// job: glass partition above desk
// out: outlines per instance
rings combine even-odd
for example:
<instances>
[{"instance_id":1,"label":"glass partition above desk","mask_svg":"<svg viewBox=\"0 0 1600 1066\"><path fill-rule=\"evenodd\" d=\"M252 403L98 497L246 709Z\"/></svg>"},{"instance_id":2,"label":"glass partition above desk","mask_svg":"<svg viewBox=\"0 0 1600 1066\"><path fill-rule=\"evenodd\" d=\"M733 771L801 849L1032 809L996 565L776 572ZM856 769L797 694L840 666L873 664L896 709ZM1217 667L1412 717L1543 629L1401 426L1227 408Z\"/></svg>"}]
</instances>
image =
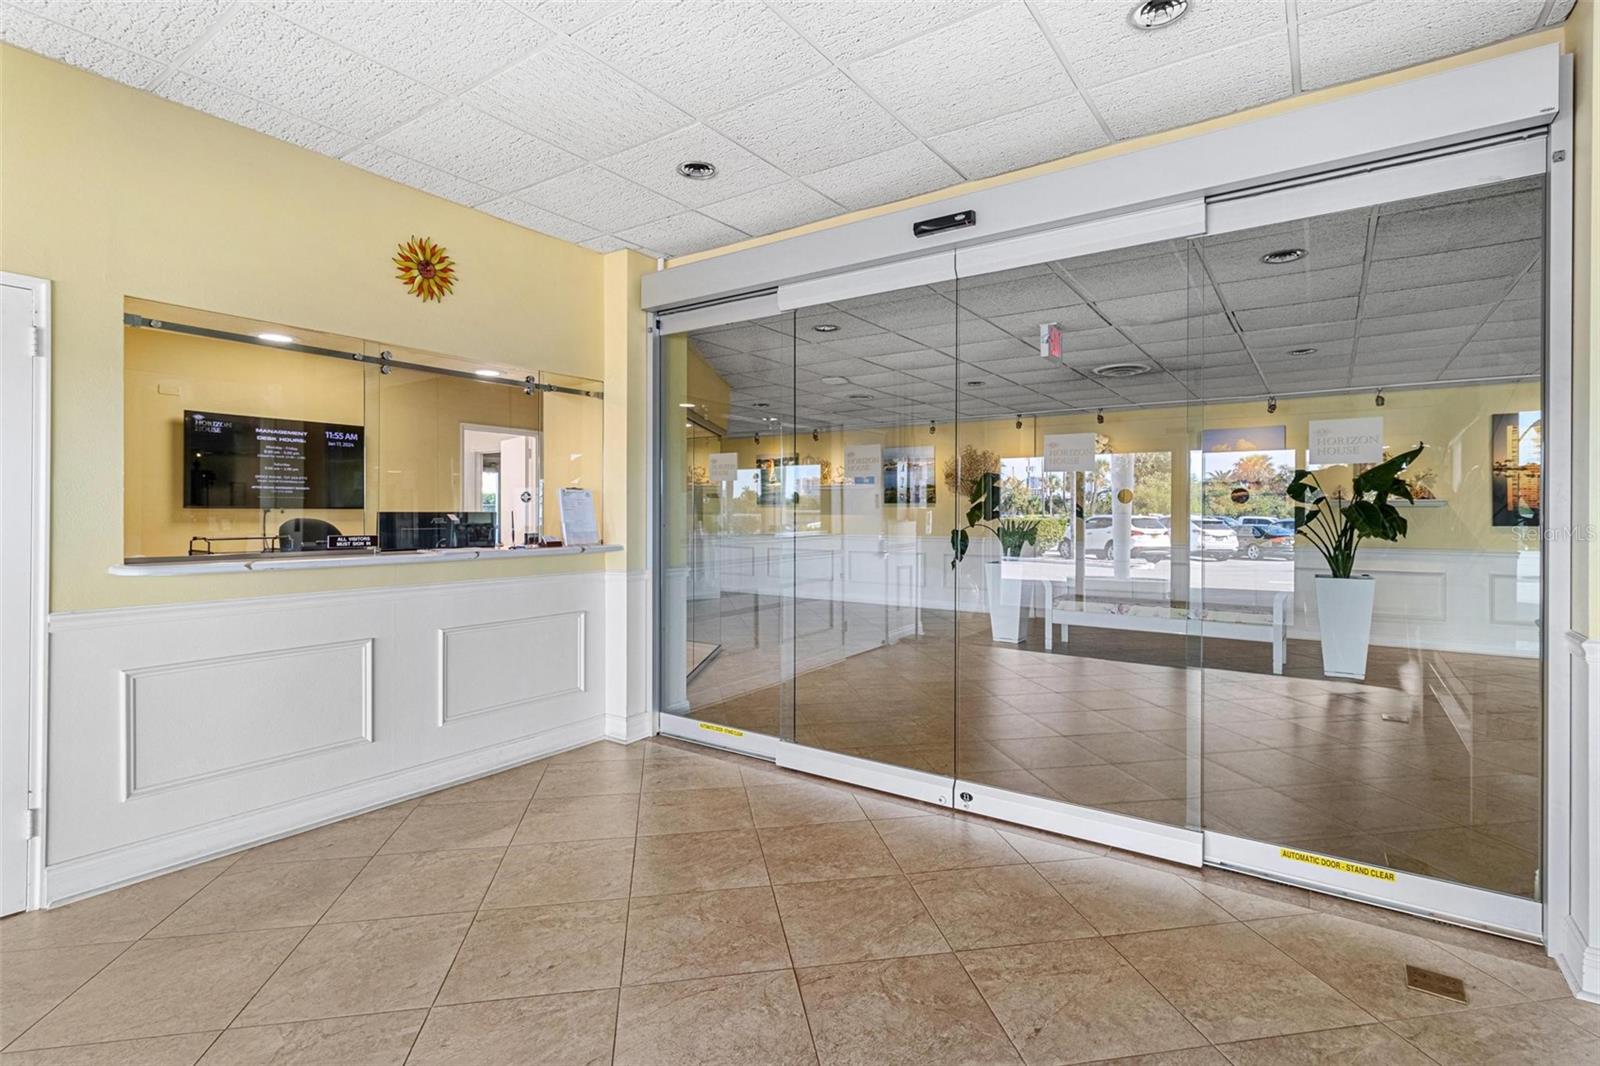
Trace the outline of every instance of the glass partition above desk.
<instances>
[{"instance_id":1,"label":"glass partition above desk","mask_svg":"<svg viewBox=\"0 0 1600 1066\"><path fill-rule=\"evenodd\" d=\"M321 553L346 555L467 549L495 553L598 542L603 408L600 382L496 363L476 363L367 341L130 299L125 309L124 444L124 554L128 564L179 559Z\"/></svg>"}]
</instances>

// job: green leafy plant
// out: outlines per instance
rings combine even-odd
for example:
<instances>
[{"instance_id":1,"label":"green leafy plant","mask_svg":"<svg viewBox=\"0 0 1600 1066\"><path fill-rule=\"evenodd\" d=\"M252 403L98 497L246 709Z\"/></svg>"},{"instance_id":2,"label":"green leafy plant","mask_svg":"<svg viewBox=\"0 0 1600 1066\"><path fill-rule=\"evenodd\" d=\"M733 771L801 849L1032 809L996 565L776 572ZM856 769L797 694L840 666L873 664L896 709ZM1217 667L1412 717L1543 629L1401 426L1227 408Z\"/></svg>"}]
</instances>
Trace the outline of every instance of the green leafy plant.
<instances>
[{"instance_id":1,"label":"green leafy plant","mask_svg":"<svg viewBox=\"0 0 1600 1066\"><path fill-rule=\"evenodd\" d=\"M1352 481L1352 496L1347 502L1341 494L1327 495L1314 472L1298 469L1287 489L1287 495L1299 505L1295 517L1295 533L1302 534L1323 556L1334 578L1350 578L1360 541L1371 538L1395 543L1407 533L1407 521L1388 500L1392 496L1412 502L1412 489L1400 476L1422 453L1425 445L1420 445L1359 473Z\"/></svg>"},{"instance_id":2,"label":"green leafy plant","mask_svg":"<svg viewBox=\"0 0 1600 1066\"><path fill-rule=\"evenodd\" d=\"M1038 531L1037 521L1016 518L999 519L999 501L1000 474L986 471L973 481L970 492L966 523L963 528L952 530L951 543L954 554L952 568L963 559L970 546L970 530L977 528L988 529L998 538L1004 555L1013 558L1020 556L1024 545L1036 542Z\"/></svg>"}]
</instances>

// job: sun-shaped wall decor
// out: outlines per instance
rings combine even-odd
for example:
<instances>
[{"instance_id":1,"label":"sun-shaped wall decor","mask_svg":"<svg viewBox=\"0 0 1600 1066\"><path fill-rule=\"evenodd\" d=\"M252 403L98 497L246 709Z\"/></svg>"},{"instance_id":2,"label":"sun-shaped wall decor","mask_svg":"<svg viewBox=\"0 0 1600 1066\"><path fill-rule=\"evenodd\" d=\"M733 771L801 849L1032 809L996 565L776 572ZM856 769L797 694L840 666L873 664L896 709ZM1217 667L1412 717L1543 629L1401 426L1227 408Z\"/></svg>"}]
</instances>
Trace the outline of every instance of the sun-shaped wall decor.
<instances>
[{"instance_id":1,"label":"sun-shaped wall decor","mask_svg":"<svg viewBox=\"0 0 1600 1066\"><path fill-rule=\"evenodd\" d=\"M439 301L453 290L455 267L453 261L442 247L429 239L412 236L408 242L401 243L393 260L398 270L397 276L412 294L424 301Z\"/></svg>"}]
</instances>

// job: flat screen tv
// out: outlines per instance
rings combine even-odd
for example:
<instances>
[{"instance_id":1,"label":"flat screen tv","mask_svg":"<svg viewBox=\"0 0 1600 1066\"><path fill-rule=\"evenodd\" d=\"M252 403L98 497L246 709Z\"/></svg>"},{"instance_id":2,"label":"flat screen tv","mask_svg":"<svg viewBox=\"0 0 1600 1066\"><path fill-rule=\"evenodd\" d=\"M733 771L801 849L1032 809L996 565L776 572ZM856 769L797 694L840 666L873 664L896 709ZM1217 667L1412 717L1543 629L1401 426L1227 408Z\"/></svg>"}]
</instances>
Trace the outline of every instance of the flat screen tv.
<instances>
[{"instance_id":1,"label":"flat screen tv","mask_svg":"<svg viewBox=\"0 0 1600 1066\"><path fill-rule=\"evenodd\" d=\"M184 506L198 508L276 509L289 508L300 510L361 509L364 505L364 426L197 411L184 411Z\"/></svg>"}]
</instances>

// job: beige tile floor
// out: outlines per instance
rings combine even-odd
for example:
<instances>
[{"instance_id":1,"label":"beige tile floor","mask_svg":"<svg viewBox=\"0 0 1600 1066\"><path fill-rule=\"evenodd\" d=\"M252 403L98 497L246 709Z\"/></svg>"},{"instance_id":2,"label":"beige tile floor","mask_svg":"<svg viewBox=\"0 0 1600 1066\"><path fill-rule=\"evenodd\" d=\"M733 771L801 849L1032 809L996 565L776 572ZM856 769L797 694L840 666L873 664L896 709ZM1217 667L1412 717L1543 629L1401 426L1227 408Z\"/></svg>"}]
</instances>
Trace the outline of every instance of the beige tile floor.
<instances>
[{"instance_id":1,"label":"beige tile floor","mask_svg":"<svg viewBox=\"0 0 1600 1066\"><path fill-rule=\"evenodd\" d=\"M1163 822L1191 826L1196 808L1206 828L1531 897L1539 861L1541 695L1537 660L1374 647L1364 682L1323 678L1318 644L1292 639L1284 675L1273 675L1267 645L1205 639L1203 670L1184 665L1197 649L1180 637L1075 627L1069 644L1044 652L1040 620L1020 647L991 642L985 616L962 615L959 643L949 613L924 611L925 635L884 644L882 613L848 606L838 618L803 600L797 607L799 675L781 683L775 639L783 632L782 603L763 601L764 621L755 626L748 597L729 597L724 604L701 604L700 627L729 641L688 687L694 716L835 751ZM1198 796L1191 797L1189 714L1202 720Z\"/></svg>"},{"instance_id":2,"label":"beige tile floor","mask_svg":"<svg viewBox=\"0 0 1600 1066\"><path fill-rule=\"evenodd\" d=\"M591 746L57 909L0 921L0 1066L38 1064L415 1063L821 1064L1071 1063L1135 1057L1144 1064L1437 1063L1600 1064L1600 1007L1577 1002L1537 948L1223 873L1183 868L799 776L738 756L649 741ZM1406 988L1407 962L1463 978L1467 1006Z\"/></svg>"}]
</instances>

